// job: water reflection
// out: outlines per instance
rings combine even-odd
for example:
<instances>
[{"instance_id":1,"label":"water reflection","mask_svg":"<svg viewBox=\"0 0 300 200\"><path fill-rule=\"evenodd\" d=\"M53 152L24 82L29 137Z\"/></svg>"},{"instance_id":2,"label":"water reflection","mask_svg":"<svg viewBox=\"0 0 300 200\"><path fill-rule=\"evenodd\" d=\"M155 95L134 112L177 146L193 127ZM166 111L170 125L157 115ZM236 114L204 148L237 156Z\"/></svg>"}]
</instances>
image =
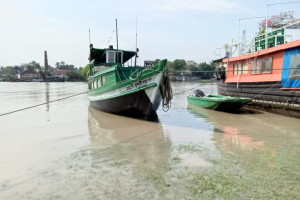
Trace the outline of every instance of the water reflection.
<instances>
[{"instance_id":1,"label":"water reflection","mask_svg":"<svg viewBox=\"0 0 300 200\"><path fill-rule=\"evenodd\" d=\"M289 141L296 136L296 129L297 119L279 116L269 113L263 113L256 111L244 109L239 113L228 113L205 109L191 104L188 104L189 111L199 116L209 123L213 125L214 128L213 139L218 145L228 152L235 152L242 150L265 149L268 144L268 148L276 146L282 142ZM296 141L291 142L296 144Z\"/></svg>"},{"instance_id":2,"label":"water reflection","mask_svg":"<svg viewBox=\"0 0 300 200\"><path fill-rule=\"evenodd\" d=\"M99 158L99 154L104 154L115 161L123 160L127 163L141 169L154 169L158 166L162 166L167 165L170 154L171 143L168 135L165 135L163 131L160 123L141 120L111 114L99 111L89 106L88 123L91 145L85 148L92 150L95 159Z\"/></svg>"},{"instance_id":3,"label":"water reflection","mask_svg":"<svg viewBox=\"0 0 300 200\"><path fill-rule=\"evenodd\" d=\"M47 82L45 82L46 86L45 92L46 102L45 100L46 104L46 110L48 113L50 109L49 98L49 83Z\"/></svg>"}]
</instances>

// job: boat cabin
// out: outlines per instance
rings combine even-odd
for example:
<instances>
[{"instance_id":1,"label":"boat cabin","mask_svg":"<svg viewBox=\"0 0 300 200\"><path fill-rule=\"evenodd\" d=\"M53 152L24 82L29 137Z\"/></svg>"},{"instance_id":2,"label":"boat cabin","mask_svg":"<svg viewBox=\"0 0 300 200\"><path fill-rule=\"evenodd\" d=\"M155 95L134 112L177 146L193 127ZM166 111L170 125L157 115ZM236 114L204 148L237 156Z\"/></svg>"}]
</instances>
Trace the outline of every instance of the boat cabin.
<instances>
[{"instance_id":1,"label":"boat cabin","mask_svg":"<svg viewBox=\"0 0 300 200\"><path fill-rule=\"evenodd\" d=\"M132 79L140 73L140 71L144 69L143 67L134 66L132 67L127 65L125 68L125 63L131 60L136 56L138 51L129 51L118 49L114 49L112 45L108 46L110 48L100 49L93 48L92 43L90 46L90 53L89 58L90 62L89 79L89 88L90 90L117 83L130 79Z\"/></svg>"},{"instance_id":2,"label":"boat cabin","mask_svg":"<svg viewBox=\"0 0 300 200\"><path fill-rule=\"evenodd\" d=\"M137 55L137 52L133 51L127 51L118 49L114 49L112 45L109 46L109 48L103 49L99 49L93 48L92 44L90 48L90 53L89 60L90 62L94 60L94 65L97 66L112 66L118 64L123 64L130 60L131 59L136 55Z\"/></svg>"}]
</instances>

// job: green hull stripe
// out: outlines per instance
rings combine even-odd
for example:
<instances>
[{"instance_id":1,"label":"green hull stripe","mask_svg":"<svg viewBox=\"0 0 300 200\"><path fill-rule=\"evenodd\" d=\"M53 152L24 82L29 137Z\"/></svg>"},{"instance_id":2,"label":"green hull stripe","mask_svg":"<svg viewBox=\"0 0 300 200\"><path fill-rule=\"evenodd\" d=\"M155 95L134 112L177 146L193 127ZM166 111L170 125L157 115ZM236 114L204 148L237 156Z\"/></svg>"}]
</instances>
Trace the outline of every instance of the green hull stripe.
<instances>
[{"instance_id":1,"label":"green hull stripe","mask_svg":"<svg viewBox=\"0 0 300 200\"><path fill-rule=\"evenodd\" d=\"M89 98L90 101L94 101L105 100L114 98L122 96L133 93L143 90L153 87L157 86L157 84L156 83L152 83L152 84L147 85L140 88L139 88L125 92L121 93L122 94L115 95L105 98L100 98L96 100L90 100L92 99L90 97L94 97L91 95L90 94Z\"/></svg>"},{"instance_id":2,"label":"green hull stripe","mask_svg":"<svg viewBox=\"0 0 300 200\"><path fill-rule=\"evenodd\" d=\"M144 74L143 74L136 80L128 80L121 82L105 86L92 90L91 90L87 93L90 95L94 95L103 93L111 91L119 88L124 87L128 85L130 85L136 82L141 81L145 79L156 75L162 72L160 71L152 71L152 72Z\"/></svg>"}]
</instances>

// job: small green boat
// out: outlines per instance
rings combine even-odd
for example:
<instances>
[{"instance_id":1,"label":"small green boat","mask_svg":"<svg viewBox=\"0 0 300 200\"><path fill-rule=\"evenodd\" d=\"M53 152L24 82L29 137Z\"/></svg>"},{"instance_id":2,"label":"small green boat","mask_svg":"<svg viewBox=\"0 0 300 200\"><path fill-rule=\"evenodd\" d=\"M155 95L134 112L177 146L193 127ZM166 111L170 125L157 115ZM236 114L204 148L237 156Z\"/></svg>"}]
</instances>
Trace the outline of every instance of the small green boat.
<instances>
[{"instance_id":1,"label":"small green boat","mask_svg":"<svg viewBox=\"0 0 300 200\"><path fill-rule=\"evenodd\" d=\"M199 96L187 96L188 102L189 103L194 104L200 106L204 108L222 111L234 111L242 107L251 101L251 98L239 97L235 97L225 96L215 95L201 96L197 95Z\"/></svg>"}]
</instances>

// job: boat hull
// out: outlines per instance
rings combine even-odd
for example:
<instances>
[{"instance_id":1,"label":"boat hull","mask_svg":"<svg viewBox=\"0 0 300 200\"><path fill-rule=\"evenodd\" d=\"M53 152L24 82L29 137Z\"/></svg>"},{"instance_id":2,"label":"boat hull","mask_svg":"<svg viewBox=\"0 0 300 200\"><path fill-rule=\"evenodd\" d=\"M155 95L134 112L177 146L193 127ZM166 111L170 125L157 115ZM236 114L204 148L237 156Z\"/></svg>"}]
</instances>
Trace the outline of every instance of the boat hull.
<instances>
[{"instance_id":1,"label":"boat hull","mask_svg":"<svg viewBox=\"0 0 300 200\"><path fill-rule=\"evenodd\" d=\"M90 103L92 107L102 111L112 113L130 116L133 117L152 119L157 119L156 111L158 108L162 99L163 87L162 85L164 76L163 75L164 72L161 72L153 76L145 78L116 89L102 93L88 96Z\"/></svg>"},{"instance_id":2,"label":"boat hull","mask_svg":"<svg viewBox=\"0 0 300 200\"><path fill-rule=\"evenodd\" d=\"M91 101L90 104L93 108L106 112L124 115L135 117L144 117L151 118L156 117L156 111L159 105L160 99L161 101L161 97L159 94L153 103L152 103L144 90L140 91L126 95L110 99L103 100L97 101Z\"/></svg>"},{"instance_id":3,"label":"boat hull","mask_svg":"<svg viewBox=\"0 0 300 200\"><path fill-rule=\"evenodd\" d=\"M282 85L280 81L272 82L249 83L225 83L221 81L218 81L217 84L218 93L221 95L232 96L236 96L241 97L241 96L258 99L258 100L271 101L285 103L289 101L291 103L300 104L300 94L298 93L288 91L280 89Z\"/></svg>"},{"instance_id":4,"label":"boat hull","mask_svg":"<svg viewBox=\"0 0 300 200\"><path fill-rule=\"evenodd\" d=\"M265 111L288 116L300 118L300 92L293 92L285 90L279 89L283 87L280 81L276 82L247 83L239 83L237 87L237 83L225 83L221 80L217 82L217 87L219 95L224 95L240 97L247 97L252 98L252 102L249 104L247 104L247 107L253 108Z\"/></svg>"},{"instance_id":5,"label":"boat hull","mask_svg":"<svg viewBox=\"0 0 300 200\"><path fill-rule=\"evenodd\" d=\"M215 110L224 111L230 112L239 109L252 100L249 98L238 98L222 96L216 96L200 97L188 96L188 102L192 104L194 104L200 106L204 108Z\"/></svg>"}]
</instances>

